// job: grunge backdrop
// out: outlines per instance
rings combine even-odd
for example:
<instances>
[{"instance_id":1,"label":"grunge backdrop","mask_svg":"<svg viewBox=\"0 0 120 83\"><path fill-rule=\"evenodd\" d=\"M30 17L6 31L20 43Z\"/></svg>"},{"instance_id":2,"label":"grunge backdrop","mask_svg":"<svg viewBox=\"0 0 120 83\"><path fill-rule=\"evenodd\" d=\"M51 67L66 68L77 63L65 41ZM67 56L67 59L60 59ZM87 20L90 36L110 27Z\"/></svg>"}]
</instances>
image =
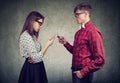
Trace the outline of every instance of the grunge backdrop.
<instances>
[{"instance_id":1,"label":"grunge backdrop","mask_svg":"<svg viewBox=\"0 0 120 83\"><path fill-rule=\"evenodd\" d=\"M73 40L75 32L78 30L78 25L75 20L74 17L73 10L76 5L84 1L89 2L93 7L93 9L91 19L94 24L100 29L102 33L104 38L103 40L105 48L106 58L106 62L105 67L95 73L94 78L94 83L119 83L120 73L119 74L120 66L120 50L119 46L120 46L119 40L120 34L120 17L118 1L116 0L0 0L0 83L17 83L18 77L19 77L19 73L23 64L24 60L19 54L18 41L19 34L21 30L24 23L25 19L29 12L34 11L32 10L38 11L44 15L45 17L45 22L41 29L40 34L39 40L41 43L44 48L44 46L47 40L55 34L57 34L65 36L68 41L72 44L73 44ZM50 83L72 83L71 78L71 60L72 56L71 55L62 45L58 43L57 38L56 39L54 43L48 50L43 60L44 60L45 65L49 82Z\"/></svg>"}]
</instances>

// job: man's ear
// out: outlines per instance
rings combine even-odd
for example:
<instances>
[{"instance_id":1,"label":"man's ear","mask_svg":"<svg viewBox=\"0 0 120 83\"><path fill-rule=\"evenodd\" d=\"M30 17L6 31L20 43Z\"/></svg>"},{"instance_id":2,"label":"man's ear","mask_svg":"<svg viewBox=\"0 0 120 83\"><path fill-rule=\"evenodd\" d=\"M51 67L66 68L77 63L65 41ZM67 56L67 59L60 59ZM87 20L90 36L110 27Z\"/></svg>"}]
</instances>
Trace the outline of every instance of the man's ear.
<instances>
[{"instance_id":1,"label":"man's ear","mask_svg":"<svg viewBox=\"0 0 120 83\"><path fill-rule=\"evenodd\" d=\"M86 15L90 15L89 11L84 11Z\"/></svg>"},{"instance_id":2,"label":"man's ear","mask_svg":"<svg viewBox=\"0 0 120 83\"><path fill-rule=\"evenodd\" d=\"M90 11L86 11L87 15L90 16Z\"/></svg>"}]
</instances>

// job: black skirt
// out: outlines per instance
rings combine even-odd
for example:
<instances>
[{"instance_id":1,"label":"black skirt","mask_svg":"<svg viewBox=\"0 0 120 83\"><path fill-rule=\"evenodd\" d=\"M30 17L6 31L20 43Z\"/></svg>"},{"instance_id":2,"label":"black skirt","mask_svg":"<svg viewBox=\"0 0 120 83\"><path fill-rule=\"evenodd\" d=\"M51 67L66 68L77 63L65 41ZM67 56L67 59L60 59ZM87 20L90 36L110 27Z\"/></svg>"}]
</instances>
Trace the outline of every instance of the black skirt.
<instances>
[{"instance_id":1,"label":"black skirt","mask_svg":"<svg viewBox=\"0 0 120 83\"><path fill-rule=\"evenodd\" d=\"M48 82L45 69L43 61L38 63L33 64L29 63L27 59L26 59L21 71L20 74L19 78L18 83L48 83Z\"/></svg>"}]
</instances>

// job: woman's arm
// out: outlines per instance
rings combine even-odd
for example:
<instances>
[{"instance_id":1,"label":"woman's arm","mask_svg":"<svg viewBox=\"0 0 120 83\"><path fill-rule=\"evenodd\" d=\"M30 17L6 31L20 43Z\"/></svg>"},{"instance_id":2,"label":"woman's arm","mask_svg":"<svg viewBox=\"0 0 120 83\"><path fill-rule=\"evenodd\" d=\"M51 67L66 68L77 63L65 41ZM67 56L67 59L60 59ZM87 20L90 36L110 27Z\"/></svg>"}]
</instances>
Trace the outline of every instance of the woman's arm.
<instances>
[{"instance_id":1,"label":"woman's arm","mask_svg":"<svg viewBox=\"0 0 120 83\"><path fill-rule=\"evenodd\" d=\"M50 45L51 46L53 44L55 37L52 37L52 38L48 40L48 41L45 45L45 46L41 51L41 52L44 56L46 52Z\"/></svg>"},{"instance_id":2,"label":"woman's arm","mask_svg":"<svg viewBox=\"0 0 120 83\"><path fill-rule=\"evenodd\" d=\"M41 52L43 56L44 55L45 55L46 52L50 45L51 46L53 43L55 38L51 38L53 39L49 39L45 46L42 50ZM33 63L34 65L35 61L30 57L28 58L28 62Z\"/></svg>"},{"instance_id":3,"label":"woman's arm","mask_svg":"<svg viewBox=\"0 0 120 83\"><path fill-rule=\"evenodd\" d=\"M41 61L43 56L47 50L50 45L52 45L52 44L54 40L54 38L53 38L49 40L48 41L45 46L42 50L43 51L38 52L35 46L34 42L32 38L29 34L25 33L26 34L21 35L19 45L20 43L20 52L22 56L26 58L31 57L34 62L36 63Z\"/></svg>"}]
</instances>

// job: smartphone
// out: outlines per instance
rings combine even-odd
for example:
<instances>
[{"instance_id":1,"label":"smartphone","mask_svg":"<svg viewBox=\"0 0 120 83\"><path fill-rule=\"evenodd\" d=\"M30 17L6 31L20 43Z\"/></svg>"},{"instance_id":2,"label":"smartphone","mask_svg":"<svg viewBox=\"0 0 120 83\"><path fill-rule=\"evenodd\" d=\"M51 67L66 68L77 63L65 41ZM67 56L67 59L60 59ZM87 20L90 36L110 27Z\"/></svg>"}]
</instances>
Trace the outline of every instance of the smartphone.
<instances>
[{"instance_id":1,"label":"smartphone","mask_svg":"<svg viewBox=\"0 0 120 83\"><path fill-rule=\"evenodd\" d=\"M60 37L57 33L57 38L61 38Z\"/></svg>"}]
</instances>

